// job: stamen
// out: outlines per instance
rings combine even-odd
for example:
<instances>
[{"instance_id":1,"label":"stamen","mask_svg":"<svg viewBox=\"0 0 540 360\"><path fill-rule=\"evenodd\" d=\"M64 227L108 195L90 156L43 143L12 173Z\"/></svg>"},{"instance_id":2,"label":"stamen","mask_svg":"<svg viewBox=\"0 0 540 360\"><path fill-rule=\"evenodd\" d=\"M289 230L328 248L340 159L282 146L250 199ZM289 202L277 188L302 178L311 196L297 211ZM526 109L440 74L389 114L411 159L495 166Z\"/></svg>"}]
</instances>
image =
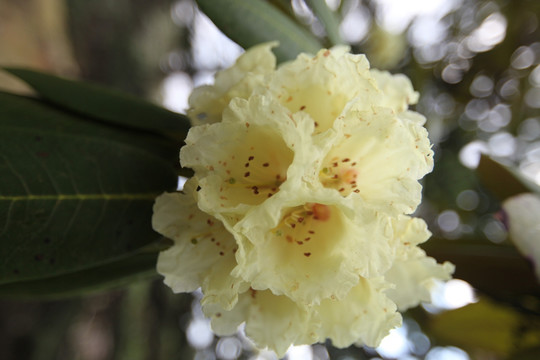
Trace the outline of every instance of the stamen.
<instances>
[{"instance_id":1,"label":"stamen","mask_svg":"<svg viewBox=\"0 0 540 360\"><path fill-rule=\"evenodd\" d=\"M316 203L312 205L313 213L314 213L313 218L316 220L325 221L329 219L331 214L328 206L323 204Z\"/></svg>"}]
</instances>

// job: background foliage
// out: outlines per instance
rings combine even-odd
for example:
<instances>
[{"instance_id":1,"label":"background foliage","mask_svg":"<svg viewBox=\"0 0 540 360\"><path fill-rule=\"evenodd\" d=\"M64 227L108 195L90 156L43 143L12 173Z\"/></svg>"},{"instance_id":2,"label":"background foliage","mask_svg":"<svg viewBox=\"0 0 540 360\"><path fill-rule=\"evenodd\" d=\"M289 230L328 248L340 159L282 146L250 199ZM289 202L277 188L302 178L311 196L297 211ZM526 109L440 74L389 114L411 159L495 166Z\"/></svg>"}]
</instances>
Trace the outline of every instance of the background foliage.
<instances>
[{"instance_id":1,"label":"background foliage","mask_svg":"<svg viewBox=\"0 0 540 360\"><path fill-rule=\"evenodd\" d=\"M0 78L4 92L0 93L0 222L0 296L0 359L199 359L228 358L223 339L211 339L206 343L188 342L186 335L205 324L190 295L171 295L153 271L157 251L165 245L149 227L152 199L161 191L175 189L177 174L189 175L177 165L177 153L187 130L186 118L133 97L139 95L157 103L164 99L160 90L172 79L181 79L187 88L205 81L215 70L230 65L240 48L203 35L210 30L193 1L39 0L23 2L7 1L0 3L0 13L7 14L0 23L0 65L9 66ZM540 289L529 262L516 251L497 215L502 199L531 189L523 179L540 180L540 5L537 1L475 0L436 2L436 10L425 9L401 24L388 15L400 10L399 2L346 0L339 1L307 0L282 1L199 0L198 5L228 37L244 48L263 41L279 39L278 60L285 61L301 51L315 51L318 47L349 43L354 52L366 53L373 66L407 74L422 96L416 110L426 115L436 157L436 168L424 181L424 203L418 215L426 219L434 235L425 248L431 256L457 264L456 277L467 281L477 290L478 302L459 309L440 313L417 308L405 315L409 342L408 359L436 359L442 346L458 346L475 359L535 359L540 357ZM312 347L314 359L367 359L379 356L374 350L355 347L339 350L328 345ZM22 70L20 65L104 84L129 94ZM42 300L83 293L73 299ZM11 92L37 94L37 98L17 96ZM239 357L253 356L248 345Z\"/></svg>"}]
</instances>

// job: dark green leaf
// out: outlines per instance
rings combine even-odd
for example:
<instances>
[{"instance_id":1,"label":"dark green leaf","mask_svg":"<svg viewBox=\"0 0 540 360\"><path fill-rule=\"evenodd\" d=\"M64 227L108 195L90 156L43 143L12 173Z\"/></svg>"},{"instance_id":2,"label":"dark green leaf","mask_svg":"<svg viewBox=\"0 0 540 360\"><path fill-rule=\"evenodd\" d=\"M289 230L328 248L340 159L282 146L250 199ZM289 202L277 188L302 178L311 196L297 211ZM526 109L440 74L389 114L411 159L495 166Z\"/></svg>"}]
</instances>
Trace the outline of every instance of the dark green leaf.
<instances>
[{"instance_id":1,"label":"dark green leaf","mask_svg":"<svg viewBox=\"0 0 540 360\"><path fill-rule=\"evenodd\" d=\"M482 155L477 171L484 186L494 194L500 201L512 196L527 192L534 192L540 195L540 187L527 179L516 170L508 166L502 164L485 155Z\"/></svg>"},{"instance_id":2,"label":"dark green leaf","mask_svg":"<svg viewBox=\"0 0 540 360\"><path fill-rule=\"evenodd\" d=\"M520 254L514 246L502 244L492 244L484 241L448 240L433 238L421 246L431 256L435 258L440 262L449 261L456 266L454 277L467 281L475 288L492 297L506 301L516 301L517 296L526 295L540 296L540 289L531 263Z\"/></svg>"},{"instance_id":3,"label":"dark green leaf","mask_svg":"<svg viewBox=\"0 0 540 360\"><path fill-rule=\"evenodd\" d=\"M41 279L17 282L0 285L0 297L42 299L55 299L63 297L81 295L88 293L127 285L131 282L142 279L149 278L156 275L155 269L156 265L157 257L156 253L143 253L134 255L94 267L57 276Z\"/></svg>"},{"instance_id":4,"label":"dark green leaf","mask_svg":"<svg viewBox=\"0 0 540 360\"><path fill-rule=\"evenodd\" d=\"M50 277L96 267L127 255L160 238L151 228L152 205L155 197L161 192L174 189L177 182L175 167L178 153L177 143L164 137L118 127L73 116L31 99L0 93L0 284Z\"/></svg>"},{"instance_id":5,"label":"dark green leaf","mask_svg":"<svg viewBox=\"0 0 540 360\"><path fill-rule=\"evenodd\" d=\"M534 345L528 348L512 353L513 354L506 358L509 359L530 360L536 360L540 359L540 346L538 340Z\"/></svg>"},{"instance_id":6,"label":"dark green leaf","mask_svg":"<svg viewBox=\"0 0 540 360\"><path fill-rule=\"evenodd\" d=\"M230 38L245 48L264 42L277 40L281 45L274 50L279 62L293 59L301 52L316 53L322 46L315 36L299 26L273 6L262 0L197 0L198 5L207 16Z\"/></svg>"},{"instance_id":7,"label":"dark green leaf","mask_svg":"<svg viewBox=\"0 0 540 360\"><path fill-rule=\"evenodd\" d=\"M339 25L339 21L336 15L328 6L325 0L306 0L307 5L311 8L316 17L320 20L324 27L326 31L328 37L332 45L345 44L340 34Z\"/></svg>"},{"instance_id":8,"label":"dark green leaf","mask_svg":"<svg viewBox=\"0 0 540 360\"><path fill-rule=\"evenodd\" d=\"M79 81L69 80L48 74L21 68L3 68L8 72L26 82L43 98L56 105L93 118L123 126L155 132L180 140L184 139L190 125L186 116L167 110L136 97L97 85Z\"/></svg>"},{"instance_id":9,"label":"dark green leaf","mask_svg":"<svg viewBox=\"0 0 540 360\"><path fill-rule=\"evenodd\" d=\"M449 344L458 346L473 353L483 352L502 357L514 351L537 345L540 334L538 319L527 317L509 307L502 306L486 299L481 299L477 303L471 304L461 308L443 313L435 317L431 323L431 329L437 340Z\"/></svg>"}]
</instances>

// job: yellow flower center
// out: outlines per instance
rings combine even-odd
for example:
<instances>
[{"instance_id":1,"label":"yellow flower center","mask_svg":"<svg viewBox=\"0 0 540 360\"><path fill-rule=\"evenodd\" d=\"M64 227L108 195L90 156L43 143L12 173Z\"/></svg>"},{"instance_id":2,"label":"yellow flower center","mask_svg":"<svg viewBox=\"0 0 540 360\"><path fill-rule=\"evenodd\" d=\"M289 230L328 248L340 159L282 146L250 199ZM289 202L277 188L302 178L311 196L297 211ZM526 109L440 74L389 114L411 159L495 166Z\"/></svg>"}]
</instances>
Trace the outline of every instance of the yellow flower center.
<instances>
[{"instance_id":1,"label":"yellow flower center","mask_svg":"<svg viewBox=\"0 0 540 360\"><path fill-rule=\"evenodd\" d=\"M288 169L293 160L294 154L287 146L280 136L274 130L267 127L258 127L252 126L246 134L246 139L232 151L228 153L228 158L217 161L224 172L223 181L220 191L221 206L243 203L253 205L259 204L279 191L279 187L286 179Z\"/></svg>"},{"instance_id":2,"label":"yellow flower center","mask_svg":"<svg viewBox=\"0 0 540 360\"><path fill-rule=\"evenodd\" d=\"M310 258L317 255L324 256L335 241L328 241L331 239L339 238L341 230L342 224L340 213L338 209L334 207L318 203L308 203L303 206L299 206L291 209L285 213L279 225L271 231L274 238L279 241L279 248L286 259L292 256L299 256L303 258ZM296 247L291 251L290 245Z\"/></svg>"},{"instance_id":3,"label":"yellow flower center","mask_svg":"<svg viewBox=\"0 0 540 360\"><path fill-rule=\"evenodd\" d=\"M343 158L333 157L327 165L322 168L319 174L319 177L324 187L335 189L339 191L341 195L346 196L353 192L359 193L360 191L357 187L357 183L360 171L357 166L357 162L347 157Z\"/></svg>"}]
</instances>

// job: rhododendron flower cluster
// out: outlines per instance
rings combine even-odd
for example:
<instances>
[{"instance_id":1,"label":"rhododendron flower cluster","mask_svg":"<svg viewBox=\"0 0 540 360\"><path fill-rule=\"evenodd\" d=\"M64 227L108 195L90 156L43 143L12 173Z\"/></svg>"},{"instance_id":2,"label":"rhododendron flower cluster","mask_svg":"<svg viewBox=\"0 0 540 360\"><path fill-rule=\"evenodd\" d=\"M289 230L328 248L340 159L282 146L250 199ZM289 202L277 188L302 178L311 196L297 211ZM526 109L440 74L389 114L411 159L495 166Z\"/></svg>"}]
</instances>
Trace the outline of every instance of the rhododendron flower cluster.
<instances>
[{"instance_id":1,"label":"rhododendron flower cluster","mask_svg":"<svg viewBox=\"0 0 540 360\"><path fill-rule=\"evenodd\" d=\"M254 47L241 56L234 66L217 74L214 85L196 88L191 96L188 114L194 123L180 152L181 166L193 168L195 174L181 192L164 194L155 201L153 228L174 241L174 245L160 254L157 268L174 292L189 292L201 287L203 294L202 309L211 320L213 330L220 335L234 334L243 322L246 333L259 348L268 347L282 356L291 344L309 344L330 339L335 346L345 347L354 343L377 346L382 338L401 323L400 311L429 300L429 289L434 281L448 279L454 267L448 263L438 264L417 246L431 236L424 221L410 216L421 202L421 186L418 181L433 168L433 155L422 115L406 109L419 98L407 77L369 69L365 55L351 55L345 46L322 51L314 56L305 54L277 68L271 42Z\"/></svg>"}]
</instances>

